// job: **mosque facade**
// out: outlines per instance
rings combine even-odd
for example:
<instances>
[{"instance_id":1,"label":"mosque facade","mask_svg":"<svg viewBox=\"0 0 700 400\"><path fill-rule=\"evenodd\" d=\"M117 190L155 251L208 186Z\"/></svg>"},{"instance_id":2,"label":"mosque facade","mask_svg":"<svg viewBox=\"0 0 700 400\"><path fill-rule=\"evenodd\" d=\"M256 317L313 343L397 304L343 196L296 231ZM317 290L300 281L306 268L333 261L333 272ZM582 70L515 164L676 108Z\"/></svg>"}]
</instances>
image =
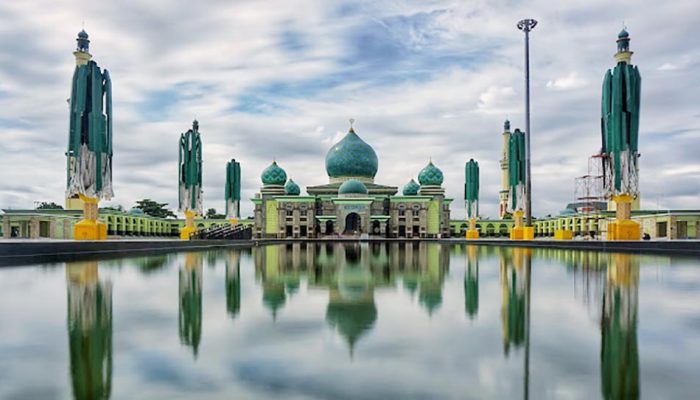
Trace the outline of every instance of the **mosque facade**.
<instances>
[{"instance_id":1,"label":"mosque facade","mask_svg":"<svg viewBox=\"0 0 700 400\"><path fill-rule=\"evenodd\" d=\"M442 186L444 178L442 171L430 161L419 173L416 180L411 178L399 194L399 187L376 183L375 178L378 168L378 157L373 148L359 137L352 127L343 139L331 147L326 156L325 165L329 180L327 184L306 187L307 195L301 195L301 189L275 161L261 173L262 188L252 200L254 204L254 236L258 238L316 238L334 236L401 238L437 238L450 236L450 204L452 200L445 197L445 191Z\"/></svg>"}]
</instances>

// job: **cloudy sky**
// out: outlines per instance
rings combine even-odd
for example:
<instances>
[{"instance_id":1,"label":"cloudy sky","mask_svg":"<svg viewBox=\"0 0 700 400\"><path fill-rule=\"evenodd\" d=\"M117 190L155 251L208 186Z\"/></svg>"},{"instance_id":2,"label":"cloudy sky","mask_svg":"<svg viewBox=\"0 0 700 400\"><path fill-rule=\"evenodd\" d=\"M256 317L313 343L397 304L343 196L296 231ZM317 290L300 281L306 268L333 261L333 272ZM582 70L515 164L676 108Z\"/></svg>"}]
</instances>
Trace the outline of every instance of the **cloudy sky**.
<instances>
[{"instance_id":1,"label":"cloudy sky","mask_svg":"<svg viewBox=\"0 0 700 400\"><path fill-rule=\"evenodd\" d=\"M269 1L133 1L7 0L0 3L0 183L0 207L31 208L34 201L63 201L70 87L76 34L83 25L90 36L92 54L99 65L108 69L113 79L115 124L114 157L115 203L129 207L144 196L177 206L177 138L198 118L204 144L204 206L223 210L224 167L232 157L242 162L244 198L251 198L260 187L260 173L274 158L301 187L328 182L324 166L325 151L344 135L353 116L357 133L375 148L380 159L377 183L404 186L431 158L444 171L447 194L456 199L452 217L463 216L463 167L470 157L481 163L481 208L484 215L497 216L503 119L510 118L514 127L523 127L523 34L514 27L521 17L539 19L531 41L533 196L535 216L559 212L574 196L574 177L587 173L587 157L600 148L600 85L606 69L614 66L615 39L624 22L631 34L634 63L640 66L643 81L640 142L642 206L646 208L700 208L700 110L700 46L694 38L700 5L696 0L654 1L468 1L446 0L395 1L291 0ZM251 202L244 202L242 212L249 215Z\"/></svg>"}]
</instances>

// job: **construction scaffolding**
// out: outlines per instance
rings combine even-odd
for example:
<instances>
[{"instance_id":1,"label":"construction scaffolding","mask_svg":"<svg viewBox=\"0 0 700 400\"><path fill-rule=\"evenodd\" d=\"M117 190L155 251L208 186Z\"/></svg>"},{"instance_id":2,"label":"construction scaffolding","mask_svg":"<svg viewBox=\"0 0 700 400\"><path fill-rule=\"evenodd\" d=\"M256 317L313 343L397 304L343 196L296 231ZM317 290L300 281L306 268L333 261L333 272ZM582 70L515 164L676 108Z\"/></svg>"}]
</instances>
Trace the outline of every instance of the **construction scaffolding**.
<instances>
[{"instance_id":1,"label":"construction scaffolding","mask_svg":"<svg viewBox=\"0 0 700 400\"><path fill-rule=\"evenodd\" d=\"M599 153L593 155L588 158L588 170L586 175L580 176L575 178L574 198L576 210L579 213L587 214L594 213L607 203L604 194L603 160L604 155Z\"/></svg>"}]
</instances>

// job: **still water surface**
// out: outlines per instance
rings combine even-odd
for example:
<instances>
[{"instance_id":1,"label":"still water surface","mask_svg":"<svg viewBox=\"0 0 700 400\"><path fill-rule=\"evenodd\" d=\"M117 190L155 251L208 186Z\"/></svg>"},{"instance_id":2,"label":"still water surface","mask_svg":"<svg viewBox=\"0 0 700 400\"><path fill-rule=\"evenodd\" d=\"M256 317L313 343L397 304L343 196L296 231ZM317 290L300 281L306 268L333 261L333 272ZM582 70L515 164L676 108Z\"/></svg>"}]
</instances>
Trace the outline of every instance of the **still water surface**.
<instances>
[{"instance_id":1,"label":"still water surface","mask_svg":"<svg viewBox=\"0 0 700 400\"><path fill-rule=\"evenodd\" d=\"M700 382L700 271L698 259L538 249L410 244L301 244L164 255L101 261L0 268L0 399L161 399L222 398L251 399L429 399L494 398L697 398Z\"/></svg>"}]
</instances>

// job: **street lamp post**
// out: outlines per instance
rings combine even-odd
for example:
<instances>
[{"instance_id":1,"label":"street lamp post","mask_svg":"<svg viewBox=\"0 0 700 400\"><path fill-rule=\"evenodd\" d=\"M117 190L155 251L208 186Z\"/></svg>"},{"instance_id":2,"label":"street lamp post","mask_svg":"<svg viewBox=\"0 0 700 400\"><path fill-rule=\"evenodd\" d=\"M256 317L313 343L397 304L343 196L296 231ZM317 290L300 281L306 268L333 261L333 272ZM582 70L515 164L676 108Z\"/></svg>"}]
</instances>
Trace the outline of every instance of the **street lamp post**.
<instances>
[{"instance_id":1,"label":"street lamp post","mask_svg":"<svg viewBox=\"0 0 700 400\"><path fill-rule=\"evenodd\" d=\"M526 226L532 226L531 195L531 166L530 135L530 97L529 74L529 32L537 25L537 21L533 19L523 19L517 23L518 29L524 31L525 35L525 112L526 124L525 141L526 175Z\"/></svg>"}]
</instances>

